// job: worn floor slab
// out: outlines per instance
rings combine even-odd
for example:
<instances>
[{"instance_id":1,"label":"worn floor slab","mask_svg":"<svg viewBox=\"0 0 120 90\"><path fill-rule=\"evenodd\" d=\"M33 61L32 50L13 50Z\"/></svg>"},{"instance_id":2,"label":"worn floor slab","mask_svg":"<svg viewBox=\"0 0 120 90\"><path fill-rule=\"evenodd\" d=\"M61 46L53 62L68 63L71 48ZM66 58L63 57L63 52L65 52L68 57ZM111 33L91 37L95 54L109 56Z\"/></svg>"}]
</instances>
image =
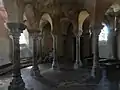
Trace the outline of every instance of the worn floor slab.
<instances>
[{"instance_id":1,"label":"worn floor slab","mask_svg":"<svg viewBox=\"0 0 120 90\"><path fill-rule=\"evenodd\" d=\"M119 86L119 82L111 82L105 78L103 73L103 76L100 81L99 84L95 84L88 82L90 83L86 83L86 81L89 77L90 73L89 74L89 70L85 69L81 69L74 71L55 71L51 69L51 65L40 65L41 75L44 76L40 78L36 78L36 79L30 76L30 71L31 67L26 68L22 69L22 76L27 88L31 89L31 90L35 89L33 90L120 90ZM1 76L0 79L0 90L8 90L7 88L12 78L11 79L11 75L4 75L6 76Z\"/></svg>"}]
</instances>

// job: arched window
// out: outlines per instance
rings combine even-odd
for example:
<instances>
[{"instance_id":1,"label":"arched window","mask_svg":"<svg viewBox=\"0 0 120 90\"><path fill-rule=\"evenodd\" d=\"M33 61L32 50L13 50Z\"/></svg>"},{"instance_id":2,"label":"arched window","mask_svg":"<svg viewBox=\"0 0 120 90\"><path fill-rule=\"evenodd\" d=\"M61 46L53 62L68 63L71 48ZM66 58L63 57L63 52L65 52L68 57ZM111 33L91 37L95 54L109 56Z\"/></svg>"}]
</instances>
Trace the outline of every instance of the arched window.
<instances>
[{"instance_id":1,"label":"arched window","mask_svg":"<svg viewBox=\"0 0 120 90\"><path fill-rule=\"evenodd\" d=\"M109 30L106 24L103 23L102 25L104 25L104 26L100 33L99 37L99 41L107 41L108 40L108 36Z\"/></svg>"},{"instance_id":2,"label":"arched window","mask_svg":"<svg viewBox=\"0 0 120 90\"><path fill-rule=\"evenodd\" d=\"M27 30L24 30L23 33L22 32L20 37L20 41L19 42L20 42L20 44L29 44L27 43L27 38L25 37L28 36L28 33ZM27 35L25 36L25 35Z\"/></svg>"},{"instance_id":3,"label":"arched window","mask_svg":"<svg viewBox=\"0 0 120 90\"><path fill-rule=\"evenodd\" d=\"M23 32L22 34L21 32L20 41L19 39L20 44L24 44L28 45L29 43L29 34L26 28ZM24 13L23 18L24 23L28 22L27 21L27 18L26 17Z\"/></svg>"}]
</instances>

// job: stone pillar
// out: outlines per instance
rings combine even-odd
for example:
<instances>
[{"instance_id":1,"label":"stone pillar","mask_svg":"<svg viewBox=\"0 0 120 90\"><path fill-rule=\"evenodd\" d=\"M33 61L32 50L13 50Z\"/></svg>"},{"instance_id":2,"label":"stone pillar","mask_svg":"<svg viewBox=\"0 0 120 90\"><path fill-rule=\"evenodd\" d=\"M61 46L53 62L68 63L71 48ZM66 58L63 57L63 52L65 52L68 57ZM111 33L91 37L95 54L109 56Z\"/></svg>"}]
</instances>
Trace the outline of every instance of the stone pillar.
<instances>
[{"instance_id":1,"label":"stone pillar","mask_svg":"<svg viewBox=\"0 0 120 90\"><path fill-rule=\"evenodd\" d=\"M37 32L37 30L35 31L36 30L33 30L29 31L29 32L32 37L33 41L33 64L32 62L33 66L31 70L31 76L38 77L42 76L40 75L40 71L38 65L38 61L39 57L38 59L39 54L38 56L39 52L38 49L39 51L38 46L38 45L40 33L39 29Z\"/></svg>"},{"instance_id":2,"label":"stone pillar","mask_svg":"<svg viewBox=\"0 0 120 90\"><path fill-rule=\"evenodd\" d=\"M13 37L13 49L14 47L13 52L13 59L12 57L13 61L13 76L12 83L11 81L9 88L8 86L8 90L25 90L25 84L21 76L20 65L20 47L19 40L20 36L23 31L24 29L25 31L26 26L24 24L20 23L7 23L7 27L9 28L11 33Z\"/></svg>"},{"instance_id":3,"label":"stone pillar","mask_svg":"<svg viewBox=\"0 0 120 90\"><path fill-rule=\"evenodd\" d=\"M117 48L118 50L117 41L117 37L118 35L117 34L118 32L112 29L111 28L108 38L108 42L107 42L109 46L110 54L109 56L111 59L118 60L118 51Z\"/></svg>"},{"instance_id":4,"label":"stone pillar","mask_svg":"<svg viewBox=\"0 0 120 90\"><path fill-rule=\"evenodd\" d=\"M118 53L117 48L118 50L117 45L117 32L115 31L111 32L113 33L112 42L112 49L113 55L113 59L118 60Z\"/></svg>"},{"instance_id":5,"label":"stone pillar","mask_svg":"<svg viewBox=\"0 0 120 90\"><path fill-rule=\"evenodd\" d=\"M80 56L80 38L82 34L82 32L80 30L76 36L76 60L74 66L75 69L77 69L82 66L82 63L80 59L81 59Z\"/></svg>"},{"instance_id":6,"label":"stone pillar","mask_svg":"<svg viewBox=\"0 0 120 90\"><path fill-rule=\"evenodd\" d=\"M95 26L93 32L93 38L92 36L93 40L93 65L91 75L93 78L96 78L96 76L100 75L100 71L99 62L99 35L101 31L101 29L104 27L101 25L99 26Z\"/></svg>"},{"instance_id":7,"label":"stone pillar","mask_svg":"<svg viewBox=\"0 0 120 90\"><path fill-rule=\"evenodd\" d=\"M38 58L41 63L42 60L42 56L43 58L42 51L42 33L40 33L38 39Z\"/></svg>"},{"instance_id":8,"label":"stone pillar","mask_svg":"<svg viewBox=\"0 0 120 90\"><path fill-rule=\"evenodd\" d=\"M53 59L52 68L53 70L57 70L58 68L57 53L56 54L57 46L57 35L53 35Z\"/></svg>"}]
</instances>

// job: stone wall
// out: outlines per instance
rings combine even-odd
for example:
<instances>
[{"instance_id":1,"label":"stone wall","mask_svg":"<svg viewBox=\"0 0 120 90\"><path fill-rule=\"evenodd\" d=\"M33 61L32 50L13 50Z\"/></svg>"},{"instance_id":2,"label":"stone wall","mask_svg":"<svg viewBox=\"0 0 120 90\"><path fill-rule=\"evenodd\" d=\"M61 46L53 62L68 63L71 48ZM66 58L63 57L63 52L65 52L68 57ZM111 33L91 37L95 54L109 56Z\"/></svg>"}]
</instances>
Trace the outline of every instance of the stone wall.
<instances>
[{"instance_id":1,"label":"stone wall","mask_svg":"<svg viewBox=\"0 0 120 90\"><path fill-rule=\"evenodd\" d=\"M7 14L4 8L2 7L0 7L0 65L2 65L6 64L10 62L10 57L9 59L10 55L10 48L9 50L10 46L9 37L7 33L7 29L6 31L4 24L6 22L7 18Z\"/></svg>"},{"instance_id":2,"label":"stone wall","mask_svg":"<svg viewBox=\"0 0 120 90\"><path fill-rule=\"evenodd\" d=\"M117 38L118 42L118 57L120 60L120 32L118 35L118 40Z\"/></svg>"},{"instance_id":3,"label":"stone wall","mask_svg":"<svg viewBox=\"0 0 120 90\"><path fill-rule=\"evenodd\" d=\"M10 63L10 50L9 47L10 49L9 44L9 39L4 37L0 37L0 66L6 64Z\"/></svg>"}]
</instances>

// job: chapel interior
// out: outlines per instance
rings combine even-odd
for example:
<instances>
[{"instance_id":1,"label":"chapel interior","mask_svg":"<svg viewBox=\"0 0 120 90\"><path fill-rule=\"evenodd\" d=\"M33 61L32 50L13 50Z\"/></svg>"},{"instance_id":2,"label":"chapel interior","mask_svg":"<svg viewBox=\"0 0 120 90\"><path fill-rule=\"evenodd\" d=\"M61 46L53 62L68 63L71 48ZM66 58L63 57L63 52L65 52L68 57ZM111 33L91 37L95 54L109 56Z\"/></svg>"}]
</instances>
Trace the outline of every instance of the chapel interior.
<instances>
[{"instance_id":1,"label":"chapel interior","mask_svg":"<svg viewBox=\"0 0 120 90\"><path fill-rule=\"evenodd\" d=\"M120 34L120 0L0 0L0 90L120 90L120 40L119 42Z\"/></svg>"}]
</instances>

